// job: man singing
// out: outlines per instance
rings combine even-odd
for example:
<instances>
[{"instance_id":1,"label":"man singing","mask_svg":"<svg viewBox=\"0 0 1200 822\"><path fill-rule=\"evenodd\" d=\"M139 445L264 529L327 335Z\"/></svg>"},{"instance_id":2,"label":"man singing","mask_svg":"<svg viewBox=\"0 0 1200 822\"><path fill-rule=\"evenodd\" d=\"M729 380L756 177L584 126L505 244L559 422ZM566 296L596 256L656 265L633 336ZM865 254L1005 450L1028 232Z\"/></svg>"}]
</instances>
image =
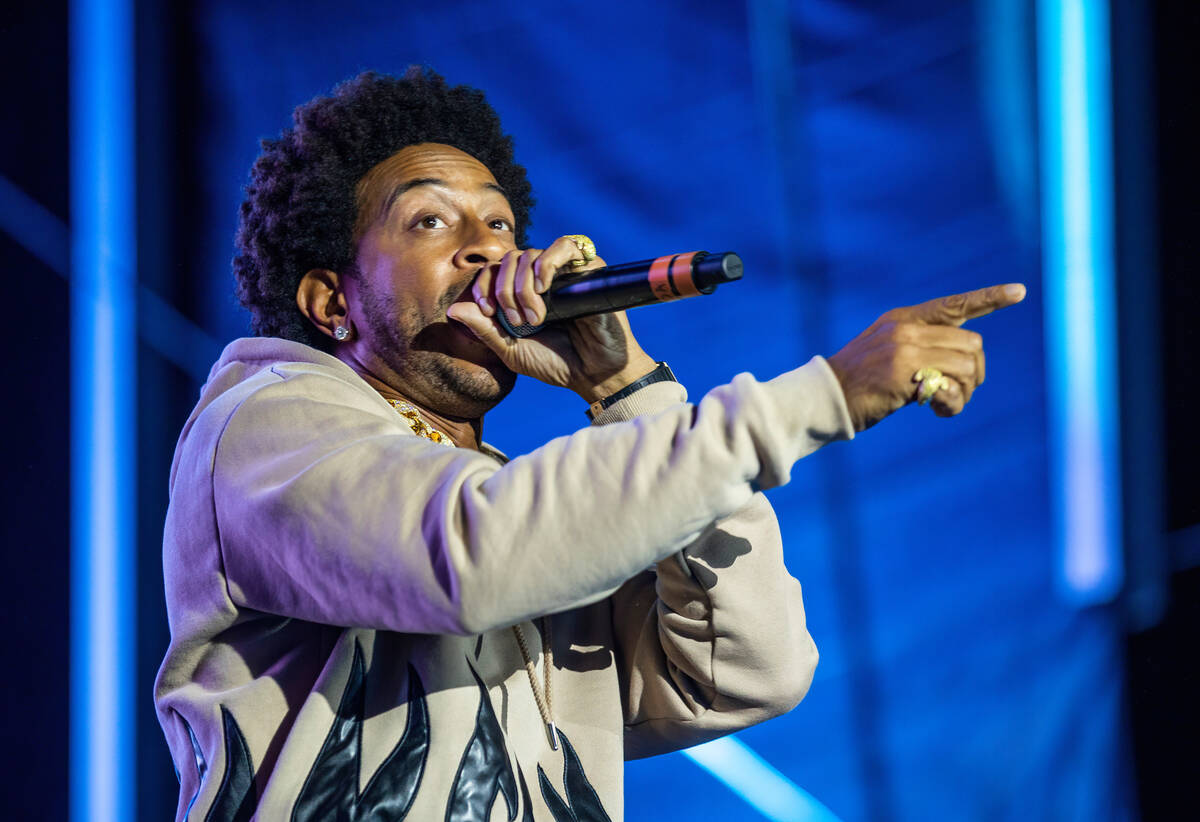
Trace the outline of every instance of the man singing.
<instances>
[{"instance_id":1,"label":"man singing","mask_svg":"<svg viewBox=\"0 0 1200 822\"><path fill-rule=\"evenodd\" d=\"M413 70L401 79L367 73L296 109L293 127L264 144L242 206L234 269L256 335L226 347L182 433L173 462L163 556L172 641L156 682L156 707L182 782L177 817L199 820L621 820L623 759L682 749L787 712L806 694L818 656L806 629L799 584L784 569L778 526L761 490L786 483L792 463L832 440L846 439L914 400L928 400L939 415L957 414L983 379L982 341L960 323L1022 299L1022 286L997 287L889 312L841 351L762 383L744 374L692 404L667 367L642 350L621 313L574 320L521 340L504 333L497 312L516 324L544 319L544 295L556 276L602 266L586 236L562 237L543 250L525 248L532 191L497 118L478 90L449 86L433 72ZM483 417L509 393L518 373L576 392L587 406L592 425L511 460L483 443Z\"/></svg>"}]
</instances>

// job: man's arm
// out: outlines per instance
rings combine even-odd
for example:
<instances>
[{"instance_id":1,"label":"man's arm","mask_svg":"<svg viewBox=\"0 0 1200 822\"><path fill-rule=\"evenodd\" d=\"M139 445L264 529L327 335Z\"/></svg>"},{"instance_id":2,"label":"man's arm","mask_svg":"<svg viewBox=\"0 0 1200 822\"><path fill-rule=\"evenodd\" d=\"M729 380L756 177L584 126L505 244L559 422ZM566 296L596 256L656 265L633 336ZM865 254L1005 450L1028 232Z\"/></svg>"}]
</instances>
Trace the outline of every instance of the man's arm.
<instances>
[{"instance_id":1,"label":"man's arm","mask_svg":"<svg viewBox=\"0 0 1200 822\"><path fill-rule=\"evenodd\" d=\"M745 374L711 392L696 407L679 405L623 424L579 431L501 466L484 454L433 446L403 430L383 399L344 404L345 382L305 370L255 392L225 422L213 462L214 510L230 597L237 605L329 624L436 633L475 633L597 601L652 563L671 555L716 520L734 514L758 490L785 484L793 462L833 439L846 438L914 399L911 366L934 363L957 384L943 411L956 414L982 376L982 348L977 336L950 326L1020 300L1025 290L1013 286L987 289L889 312L825 364L821 359L762 384Z\"/></svg>"},{"instance_id":2,"label":"man's arm","mask_svg":"<svg viewBox=\"0 0 1200 822\"><path fill-rule=\"evenodd\" d=\"M239 606L325 623L412 632L472 634L597 601L651 564L674 553L714 522L747 504L755 487L768 488L786 482L792 462L826 442L852 434L829 369L819 360L764 384L744 374L692 406L680 404L620 425L593 427L554 441L503 466L482 453L436 446L407 432L383 400L361 395L334 378L307 369L263 386L246 399L225 423L214 458L213 499L230 599Z\"/></svg>"}]
</instances>

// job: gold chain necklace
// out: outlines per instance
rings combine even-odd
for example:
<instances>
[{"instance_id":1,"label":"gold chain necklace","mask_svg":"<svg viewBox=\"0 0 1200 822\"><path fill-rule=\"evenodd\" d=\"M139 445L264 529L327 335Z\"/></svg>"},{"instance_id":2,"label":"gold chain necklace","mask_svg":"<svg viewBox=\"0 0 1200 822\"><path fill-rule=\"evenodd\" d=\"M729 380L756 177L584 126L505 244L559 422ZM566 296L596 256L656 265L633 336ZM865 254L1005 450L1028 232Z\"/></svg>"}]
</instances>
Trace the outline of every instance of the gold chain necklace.
<instances>
[{"instance_id":1,"label":"gold chain necklace","mask_svg":"<svg viewBox=\"0 0 1200 822\"><path fill-rule=\"evenodd\" d=\"M553 665L549 618L542 618L540 628L541 632L544 670L544 696L538 686L535 666L523 633L518 624L511 627L525 664L525 668L539 713L546 727L552 749L558 751L558 731L553 718L552 703L551 672ZM436 443L450 447L456 447L449 437L426 423L413 405L405 401L386 398L390 405L407 420L413 433Z\"/></svg>"},{"instance_id":2,"label":"gold chain necklace","mask_svg":"<svg viewBox=\"0 0 1200 822\"><path fill-rule=\"evenodd\" d=\"M403 417L407 420L412 431L417 435L445 446L454 447L454 444L449 437L426 423L413 405L405 401L386 398L389 404Z\"/></svg>"}]
</instances>

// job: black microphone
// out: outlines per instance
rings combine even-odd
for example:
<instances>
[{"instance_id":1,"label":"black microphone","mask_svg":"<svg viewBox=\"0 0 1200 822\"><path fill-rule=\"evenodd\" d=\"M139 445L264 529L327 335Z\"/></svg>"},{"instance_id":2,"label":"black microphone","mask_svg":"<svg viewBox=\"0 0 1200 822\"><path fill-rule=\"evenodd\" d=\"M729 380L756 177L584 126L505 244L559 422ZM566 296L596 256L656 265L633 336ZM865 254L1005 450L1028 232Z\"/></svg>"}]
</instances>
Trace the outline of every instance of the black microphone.
<instances>
[{"instance_id":1,"label":"black microphone","mask_svg":"<svg viewBox=\"0 0 1200 822\"><path fill-rule=\"evenodd\" d=\"M539 332L549 323L712 293L718 285L742 279L743 261L733 252L714 254L698 251L635 262L607 266L598 269L556 277L549 290L542 295L547 307L546 320L540 325L527 324L511 325L502 309L494 315L508 333L515 337L526 337Z\"/></svg>"}]
</instances>

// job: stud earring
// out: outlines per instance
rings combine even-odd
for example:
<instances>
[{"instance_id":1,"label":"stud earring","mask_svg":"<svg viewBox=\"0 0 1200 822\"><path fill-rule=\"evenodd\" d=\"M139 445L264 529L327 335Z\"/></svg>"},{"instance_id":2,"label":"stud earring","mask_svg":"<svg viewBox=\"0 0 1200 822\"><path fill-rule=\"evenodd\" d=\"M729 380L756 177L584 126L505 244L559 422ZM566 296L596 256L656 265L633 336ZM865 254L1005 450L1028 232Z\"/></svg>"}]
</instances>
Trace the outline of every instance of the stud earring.
<instances>
[{"instance_id":1,"label":"stud earring","mask_svg":"<svg viewBox=\"0 0 1200 822\"><path fill-rule=\"evenodd\" d=\"M349 329L342 325L337 325L334 330L334 336L337 341L344 341L349 338L351 333Z\"/></svg>"}]
</instances>

